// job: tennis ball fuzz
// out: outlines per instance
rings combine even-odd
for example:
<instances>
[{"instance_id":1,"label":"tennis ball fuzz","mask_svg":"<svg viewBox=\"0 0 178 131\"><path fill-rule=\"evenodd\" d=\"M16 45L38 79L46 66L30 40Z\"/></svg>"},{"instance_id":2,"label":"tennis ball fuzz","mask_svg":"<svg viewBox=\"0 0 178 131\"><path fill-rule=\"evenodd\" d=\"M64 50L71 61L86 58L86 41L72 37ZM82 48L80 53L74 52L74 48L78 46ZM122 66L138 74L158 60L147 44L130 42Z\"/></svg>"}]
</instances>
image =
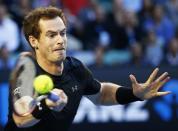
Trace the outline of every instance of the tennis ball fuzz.
<instances>
[{"instance_id":1,"label":"tennis ball fuzz","mask_svg":"<svg viewBox=\"0 0 178 131\"><path fill-rule=\"evenodd\" d=\"M34 83L33 84L36 91L40 94L44 94L48 93L52 90L54 85L52 79L47 75L41 75L37 76L34 80Z\"/></svg>"}]
</instances>

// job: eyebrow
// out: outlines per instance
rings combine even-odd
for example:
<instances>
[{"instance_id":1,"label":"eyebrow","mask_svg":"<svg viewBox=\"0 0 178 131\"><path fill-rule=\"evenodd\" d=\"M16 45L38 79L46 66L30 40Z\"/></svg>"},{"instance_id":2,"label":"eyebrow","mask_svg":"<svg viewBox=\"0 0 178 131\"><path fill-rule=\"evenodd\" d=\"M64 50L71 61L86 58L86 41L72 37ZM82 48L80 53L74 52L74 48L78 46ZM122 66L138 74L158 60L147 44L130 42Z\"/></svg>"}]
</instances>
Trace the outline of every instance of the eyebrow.
<instances>
[{"instance_id":1,"label":"eyebrow","mask_svg":"<svg viewBox=\"0 0 178 131\"><path fill-rule=\"evenodd\" d=\"M48 30L46 33L46 35L52 33L57 33L58 31L59 30L56 31L52 30ZM66 30L66 28L65 28L60 31L61 32L67 31Z\"/></svg>"}]
</instances>

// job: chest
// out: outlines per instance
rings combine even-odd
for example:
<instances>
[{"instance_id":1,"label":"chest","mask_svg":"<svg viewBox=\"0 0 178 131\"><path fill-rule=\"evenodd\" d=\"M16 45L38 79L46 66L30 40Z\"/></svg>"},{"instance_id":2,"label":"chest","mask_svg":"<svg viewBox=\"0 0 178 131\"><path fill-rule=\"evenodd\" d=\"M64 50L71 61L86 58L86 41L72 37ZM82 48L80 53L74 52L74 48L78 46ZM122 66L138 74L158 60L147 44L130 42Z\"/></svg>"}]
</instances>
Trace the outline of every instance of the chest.
<instances>
[{"instance_id":1,"label":"chest","mask_svg":"<svg viewBox=\"0 0 178 131\"><path fill-rule=\"evenodd\" d=\"M68 97L68 102L65 108L65 110L72 112L76 112L76 110L77 110L80 103L80 101L83 95L84 90L84 86L83 82L78 79L77 78L75 75L71 74L68 74L64 76L60 79L53 79L54 84L54 88L62 89Z\"/></svg>"}]
</instances>

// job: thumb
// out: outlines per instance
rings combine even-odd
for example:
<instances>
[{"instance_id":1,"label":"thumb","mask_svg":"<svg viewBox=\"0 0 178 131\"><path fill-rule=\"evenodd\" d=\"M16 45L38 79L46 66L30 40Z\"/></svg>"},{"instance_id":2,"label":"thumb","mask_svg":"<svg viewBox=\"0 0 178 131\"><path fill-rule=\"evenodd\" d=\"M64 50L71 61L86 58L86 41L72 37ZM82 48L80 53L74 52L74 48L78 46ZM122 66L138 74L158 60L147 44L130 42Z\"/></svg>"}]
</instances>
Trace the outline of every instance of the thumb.
<instances>
[{"instance_id":1,"label":"thumb","mask_svg":"<svg viewBox=\"0 0 178 131\"><path fill-rule=\"evenodd\" d=\"M138 84L138 83L134 75L130 74L132 75L129 75L130 79L133 85L134 83L134 85Z\"/></svg>"}]
</instances>

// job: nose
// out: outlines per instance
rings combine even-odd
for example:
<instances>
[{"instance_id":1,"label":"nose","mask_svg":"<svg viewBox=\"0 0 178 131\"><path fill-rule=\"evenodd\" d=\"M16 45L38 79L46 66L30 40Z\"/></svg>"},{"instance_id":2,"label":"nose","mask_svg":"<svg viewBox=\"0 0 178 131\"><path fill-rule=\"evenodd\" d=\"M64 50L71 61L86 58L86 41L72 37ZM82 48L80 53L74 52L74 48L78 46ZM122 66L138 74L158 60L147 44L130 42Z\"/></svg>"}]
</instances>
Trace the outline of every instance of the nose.
<instances>
[{"instance_id":1,"label":"nose","mask_svg":"<svg viewBox=\"0 0 178 131\"><path fill-rule=\"evenodd\" d=\"M64 42L63 38L59 33L57 39L57 44L63 44Z\"/></svg>"}]
</instances>

